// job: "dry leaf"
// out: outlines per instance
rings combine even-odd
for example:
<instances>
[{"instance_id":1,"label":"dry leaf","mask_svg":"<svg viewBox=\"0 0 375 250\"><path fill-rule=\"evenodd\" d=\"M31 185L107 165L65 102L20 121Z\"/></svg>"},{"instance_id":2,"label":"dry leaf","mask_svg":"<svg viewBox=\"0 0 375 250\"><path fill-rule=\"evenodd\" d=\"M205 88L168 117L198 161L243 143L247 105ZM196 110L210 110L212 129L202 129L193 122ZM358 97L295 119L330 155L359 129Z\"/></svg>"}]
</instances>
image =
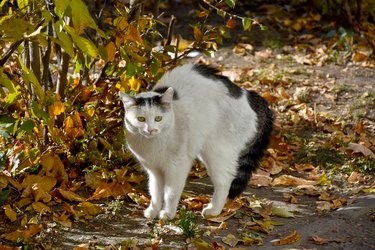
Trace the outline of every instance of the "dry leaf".
<instances>
[{"instance_id":1,"label":"dry leaf","mask_svg":"<svg viewBox=\"0 0 375 250\"><path fill-rule=\"evenodd\" d=\"M78 208L80 209L85 213L93 216L99 214L102 210L102 209L99 205L88 202L83 202L79 204L78 203Z\"/></svg>"},{"instance_id":2,"label":"dry leaf","mask_svg":"<svg viewBox=\"0 0 375 250\"><path fill-rule=\"evenodd\" d=\"M371 157L369 158L375 159L375 154L370 149L363 145L355 143L349 143L349 146L348 144L347 149L353 151L353 153L360 153L367 157Z\"/></svg>"},{"instance_id":3,"label":"dry leaf","mask_svg":"<svg viewBox=\"0 0 375 250\"><path fill-rule=\"evenodd\" d=\"M322 238L316 235L314 235L309 238L310 242L311 241L315 244L320 245L327 244L332 242L341 243L346 242L346 239L328 239Z\"/></svg>"},{"instance_id":4,"label":"dry leaf","mask_svg":"<svg viewBox=\"0 0 375 250\"><path fill-rule=\"evenodd\" d=\"M226 244L232 247L234 247L238 244L239 240L240 239L238 239L232 234L228 234L228 235L222 238L222 241Z\"/></svg>"},{"instance_id":5,"label":"dry leaf","mask_svg":"<svg viewBox=\"0 0 375 250\"><path fill-rule=\"evenodd\" d=\"M86 199L78 195L71 191L61 189L61 188L56 189L58 190L58 191L61 195L61 196L67 200L75 202L82 202L86 200Z\"/></svg>"},{"instance_id":6,"label":"dry leaf","mask_svg":"<svg viewBox=\"0 0 375 250\"><path fill-rule=\"evenodd\" d=\"M327 201L319 201L315 202L317 203L317 210L320 212L325 212L329 211L333 209L333 204L331 202Z\"/></svg>"},{"instance_id":7,"label":"dry leaf","mask_svg":"<svg viewBox=\"0 0 375 250\"><path fill-rule=\"evenodd\" d=\"M225 213L220 214L219 216L210 218L205 218L209 221L214 222L221 223L227 220L236 214L234 213L229 213L231 214Z\"/></svg>"},{"instance_id":8,"label":"dry leaf","mask_svg":"<svg viewBox=\"0 0 375 250\"><path fill-rule=\"evenodd\" d=\"M96 189L92 196L86 200L99 200L103 198L107 198L112 196L113 195L112 190L115 183L112 183L102 182Z\"/></svg>"},{"instance_id":9,"label":"dry leaf","mask_svg":"<svg viewBox=\"0 0 375 250\"><path fill-rule=\"evenodd\" d=\"M273 207L272 210L272 215L275 216L281 217L284 218L294 218L295 216L294 214L289 211L286 210L286 209L279 207Z\"/></svg>"},{"instance_id":10,"label":"dry leaf","mask_svg":"<svg viewBox=\"0 0 375 250\"><path fill-rule=\"evenodd\" d=\"M317 183L314 181L312 181L296 177L289 175L283 175L279 177L274 179L272 183L273 186L277 185L288 186L292 186L309 185L314 185Z\"/></svg>"},{"instance_id":11,"label":"dry leaf","mask_svg":"<svg viewBox=\"0 0 375 250\"><path fill-rule=\"evenodd\" d=\"M35 211L39 213L43 213L47 212L51 213L52 211L50 207L40 202L35 202L31 204L33 205L32 206Z\"/></svg>"},{"instance_id":12,"label":"dry leaf","mask_svg":"<svg viewBox=\"0 0 375 250\"><path fill-rule=\"evenodd\" d=\"M12 222L14 222L17 218L17 213L13 210L9 204L8 204L3 207L5 214L10 220Z\"/></svg>"},{"instance_id":13,"label":"dry leaf","mask_svg":"<svg viewBox=\"0 0 375 250\"><path fill-rule=\"evenodd\" d=\"M297 232L296 230L289 235L284 238L274 242L271 244L274 246L286 245L294 243L300 240L301 237L300 236Z\"/></svg>"}]
</instances>

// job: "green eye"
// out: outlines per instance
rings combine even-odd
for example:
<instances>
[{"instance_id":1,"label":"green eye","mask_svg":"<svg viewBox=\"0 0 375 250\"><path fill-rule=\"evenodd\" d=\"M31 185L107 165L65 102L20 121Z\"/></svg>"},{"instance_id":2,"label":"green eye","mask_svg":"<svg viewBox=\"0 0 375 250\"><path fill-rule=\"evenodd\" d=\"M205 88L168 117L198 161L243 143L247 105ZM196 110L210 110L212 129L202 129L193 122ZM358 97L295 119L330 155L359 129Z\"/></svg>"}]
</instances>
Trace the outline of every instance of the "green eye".
<instances>
[{"instance_id":1,"label":"green eye","mask_svg":"<svg viewBox=\"0 0 375 250\"><path fill-rule=\"evenodd\" d=\"M136 118L138 119L137 120L140 122L145 122L145 117L141 116L140 116Z\"/></svg>"},{"instance_id":2,"label":"green eye","mask_svg":"<svg viewBox=\"0 0 375 250\"><path fill-rule=\"evenodd\" d=\"M156 116L155 119L156 122L160 122L162 120L162 116Z\"/></svg>"}]
</instances>

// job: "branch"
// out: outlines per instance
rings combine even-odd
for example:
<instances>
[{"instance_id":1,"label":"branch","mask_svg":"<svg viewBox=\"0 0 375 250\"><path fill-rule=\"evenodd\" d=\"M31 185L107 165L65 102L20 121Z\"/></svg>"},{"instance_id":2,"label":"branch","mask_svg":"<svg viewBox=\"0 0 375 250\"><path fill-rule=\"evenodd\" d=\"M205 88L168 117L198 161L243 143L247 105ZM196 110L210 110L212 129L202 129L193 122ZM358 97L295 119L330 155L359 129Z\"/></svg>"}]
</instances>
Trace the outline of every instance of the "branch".
<instances>
[{"instance_id":1,"label":"branch","mask_svg":"<svg viewBox=\"0 0 375 250\"><path fill-rule=\"evenodd\" d=\"M13 43L11 46L8 51L6 51L2 58L0 60L0 67L3 67L4 65L10 57L14 52L15 51L16 51L18 47L22 42L26 40L25 38L22 39ZM36 29L37 29L44 23L45 19L43 17L40 22L37 24Z\"/></svg>"}]
</instances>

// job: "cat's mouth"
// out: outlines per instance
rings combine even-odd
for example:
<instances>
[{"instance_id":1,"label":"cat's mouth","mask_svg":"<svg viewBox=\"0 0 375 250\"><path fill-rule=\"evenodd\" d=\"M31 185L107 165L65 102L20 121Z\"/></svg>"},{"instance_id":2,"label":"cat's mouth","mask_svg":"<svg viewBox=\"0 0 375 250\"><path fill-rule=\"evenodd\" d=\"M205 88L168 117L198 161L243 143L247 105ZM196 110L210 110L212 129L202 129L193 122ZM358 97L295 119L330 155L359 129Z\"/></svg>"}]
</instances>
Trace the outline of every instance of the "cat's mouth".
<instances>
[{"instance_id":1,"label":"cat's mouth","mask_svg":"<svg viewBox=\"0 0 375 250\"><path fill-rule=\"evenodd\" d=\"M148 139L150 139L154 137L154 136L158 134L156 131L149 132L143 131L142 130L141 134Z\"/></svg>"}]
</instances>

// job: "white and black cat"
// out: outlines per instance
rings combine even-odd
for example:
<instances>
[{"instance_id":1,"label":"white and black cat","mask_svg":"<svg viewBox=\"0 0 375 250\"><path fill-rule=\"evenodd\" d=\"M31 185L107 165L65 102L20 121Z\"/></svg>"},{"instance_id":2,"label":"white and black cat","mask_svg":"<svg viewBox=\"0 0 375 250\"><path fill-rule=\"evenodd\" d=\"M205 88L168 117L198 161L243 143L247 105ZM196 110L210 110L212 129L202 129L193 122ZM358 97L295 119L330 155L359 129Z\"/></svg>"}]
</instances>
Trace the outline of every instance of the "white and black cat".
<instances>
[{"instance_id":1,"label":"white and black cat","mask_svg":"<svg viewBox=\"0 0 375 250\"><path fill-rule=\"evenodd\" d=\"M141 93L135 96L119 93L125 108L125 120L127 146L147 171L149 176L149 189L151 196L151 203L144 213L145 217L152 218L170 219L174 218L180 197L193 162L197 158L205 165L214 186L214 193L211 201L202 212L203 216L215 216L220 214L228 198L233 199L245 190L252 172L257 168L267 146L273 129L273 115L266 101L255 92L246 90L237 86L224 76L218 75L215 69L202 65L185 64L166 73L151 91Z\"/></svg>"}]
</instances>

